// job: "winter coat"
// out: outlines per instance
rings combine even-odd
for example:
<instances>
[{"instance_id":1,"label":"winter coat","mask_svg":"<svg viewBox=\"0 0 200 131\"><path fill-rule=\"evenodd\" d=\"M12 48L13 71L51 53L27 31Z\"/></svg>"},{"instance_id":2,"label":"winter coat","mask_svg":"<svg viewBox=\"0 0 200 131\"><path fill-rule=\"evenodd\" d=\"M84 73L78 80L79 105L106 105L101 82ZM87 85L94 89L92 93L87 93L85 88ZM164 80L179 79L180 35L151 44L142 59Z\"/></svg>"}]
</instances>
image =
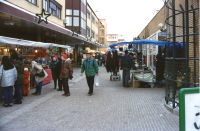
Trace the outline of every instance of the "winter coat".
<instances>
[{"instance_id":1,"label":"winter coat","mask_svg":"<svg viewBox=\"0 0 200 131\"><path fill-rule=\"evenodd\" d=\"M67 78L68 79L72 76L73 72L73 71L70 59L68 58L67 60L63 61L62 60L61 70L59 78Z\"/></svg>"},{"instance_id":2,"label":"winter coat","mask_svg":"<svg viewBox=\"0 0 200 131\"><path fill-rule=\"evenodd\" d=\"M16 69L18 74L17 79L15 82L15 86L22 85L24 82L24 69L23 62L19 60L15 60L17 61L13 61L15 62L13 63Z\"/></svg>"},{"instance_id":3,"label":"winter coat","mask_svg":"<svg viewBox=\"0 0 200 131\"><path fill-rule=\"evenodd\" d=\"M32 61L31 64L31 69L30 67L31 72L35 75L37 72L38 74L41 73L42 69L44 71L45 75L44 77L39 77L38 75L38 81L40 82L44 80L48 75L41 65L34 61Z\"/></svg>"},{"instance_id":4,"label":"winter coat","mask_svg":"<svg viewBox=\"0 0 200 131\"><path fill-rule=\"evenodd\" d=\"M62 62L62 60L58 60L60 61L56 64L55 71L56 77L59 78L61 70Z\"/></svg>"},{"instance_id":5,"label":"winter coat","mask_svg":"<svg viewBox=\"0 0 200 131\"><path fill-rule=\"evenodd\" d=\"M15 67L11 69L7 70L5 70L4 71L3 66L4 65L0 66L0 77L1 87L7 87L14 86L15 82L16 81L18 76L17 71Z\"/></svg>"},{"instance_id":6,"label":"winter coat","mask_svg":"<svg viewBox=\"0 0 200 131\"><path fill-rule=\"evenodd\" d=\"M23 85L26 85L30 83L29 79L29 75L30 75L26 67L24 70L24 81Z\"/></svg>"},{"instance_id":7,"label":"winter coat","mask_svg":"<svg viewBox=\"0 0 200 131\"><path fill-rule=\"evenodd\" d=\"M58 78L56 74L55 68L58 62L59 61L52 61L50 64L49 69L50 67L53 79L57 79Z\"/></svg>"},{"instance_id":8,"label":"winter coat","mask_svg":"<svg viewBox=\"0 0 200 131\"><path fill-rule=\"evenodd\" d=\"M97 60L92 60L95 59L91 57L89 60L87 59L84 60L83 63L81 71L82 74L85 70L85 75L88 77L95 76L96 72L97 74L99 69L98 66L98 65L96 61Z\"/></svg>"},{"instance_id":9,"label":"winter coat","mask_svg":"<svg viewBox=\"0 0 200 131\"><path fill-rule=\"evenodd\" d=\"M121 63L122 69L123 67L136 69L132 58L128 55L127 55L123 57L121 61Z\"/></svg>"}]
</instances>

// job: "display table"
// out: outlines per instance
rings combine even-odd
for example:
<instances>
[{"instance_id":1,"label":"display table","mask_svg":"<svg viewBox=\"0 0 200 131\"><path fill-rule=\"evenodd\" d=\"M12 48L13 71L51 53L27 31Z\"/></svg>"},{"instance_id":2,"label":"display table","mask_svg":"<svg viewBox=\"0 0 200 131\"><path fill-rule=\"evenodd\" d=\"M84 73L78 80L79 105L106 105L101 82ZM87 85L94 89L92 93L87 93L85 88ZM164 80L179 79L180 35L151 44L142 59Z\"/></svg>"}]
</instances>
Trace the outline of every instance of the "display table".
<instances>
[{"instance_id":1,"label":"display table","mask_svg":"<svg viewBox=\"0 0 200 131\"><path fill-rule=\"evenodd\" d=\"M47 79L46 77L43 81L43 85L44 85L52 81L53 80L52 76L51 69L45 69L46 73L48 74Z\"/></svg>"},{"instance_id":2,"label":"display table","mask_svg":"<svg viewBox=\"0 0 200 131\"><path fill-rule=\"evenodd\" d=\"M134 81L137 81L148 82L152 83L153 79L153 72L150 70L143 70L133 71L133 70L129 73L131 74L132 82L132 87L134 87ZM137 79L134 79L135 78Z\"/></svg>"}]
</instances>

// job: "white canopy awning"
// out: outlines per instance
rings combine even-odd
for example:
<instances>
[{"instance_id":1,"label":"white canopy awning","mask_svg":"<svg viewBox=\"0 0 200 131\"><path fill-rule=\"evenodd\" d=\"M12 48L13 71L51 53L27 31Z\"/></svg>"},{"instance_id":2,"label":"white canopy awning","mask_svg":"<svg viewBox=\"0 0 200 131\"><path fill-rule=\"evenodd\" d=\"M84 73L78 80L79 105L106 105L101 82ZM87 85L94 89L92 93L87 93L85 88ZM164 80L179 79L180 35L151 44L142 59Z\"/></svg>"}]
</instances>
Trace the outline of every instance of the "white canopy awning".
<instances>
[{"instance_id":1,"label":"white canopy awning","mask_svg":"<svg viewBox=\"0 0 200 131\"><path fill-rule=\"evenodd\" d=\"M7 44L16 45L25 46L40 47L46 48L53 47L69 48L71 46L62 45L51 43L47 43L39 42L31 41L20 39L12 38L8 37L0 36L0 45L6 46Z\"/></svg>"}]
</instances>

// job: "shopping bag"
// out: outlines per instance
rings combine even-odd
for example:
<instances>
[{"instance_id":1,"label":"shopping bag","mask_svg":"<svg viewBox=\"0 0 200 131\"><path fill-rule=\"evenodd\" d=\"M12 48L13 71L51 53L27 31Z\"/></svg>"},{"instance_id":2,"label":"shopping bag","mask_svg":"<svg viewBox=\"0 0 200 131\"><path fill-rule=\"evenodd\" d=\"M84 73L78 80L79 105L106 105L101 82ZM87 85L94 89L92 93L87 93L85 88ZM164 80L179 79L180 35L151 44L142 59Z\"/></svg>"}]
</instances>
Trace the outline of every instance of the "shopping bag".
<instances>
[{"instance_id":1,"label":"shopping bag","mask_svg":"<svg viewBox=\"0 0 200 131\"><path fill-rule=\"evenodd\" d=\"M95 80L94 84L97 88L99 85L99 75L97 76L95 76Z\"/></svg>"},{"instance_id":2,"label":"shopping bag","mask_svg":"<svg viewBox=\"0 0 200 131\"><path fill-rule=\"evenodd\" d=\"M39 85L39 81L37 76L35 76L35 80L34 83L37 87Z\"/></svg>"}]
</instances>

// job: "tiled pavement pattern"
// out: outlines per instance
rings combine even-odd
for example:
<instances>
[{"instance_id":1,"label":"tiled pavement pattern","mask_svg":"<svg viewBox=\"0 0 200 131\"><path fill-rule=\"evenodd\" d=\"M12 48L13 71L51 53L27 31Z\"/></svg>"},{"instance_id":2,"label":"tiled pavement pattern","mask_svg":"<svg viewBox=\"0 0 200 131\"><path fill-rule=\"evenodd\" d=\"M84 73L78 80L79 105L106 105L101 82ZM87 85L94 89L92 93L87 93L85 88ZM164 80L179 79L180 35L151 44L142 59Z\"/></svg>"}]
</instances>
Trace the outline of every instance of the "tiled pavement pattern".
<instances>
[{"instance_id":1,"label":"tiled pavement pattern","mask_svg":"<svg viewBox=\"0 0 200 131\"><path fill-rule=\"evenodd\" d=\"M65 97L60 95L64 92L58 92L53 89L53 83L48 84L43 87L42 96L36 96L30 95L24 98L22 105L15 105L12 107L6 108L0 105L0 131L179 131L179 117L168 111L164 106L164 89L160 88L124 88L121 81L110 81L110 75L106 72L104 67L100 67L100 87L95 87L93 96L87 96L88 89L86 81L86 78L80 78L80 69L75 67L74 71L77 78L74 77L70 87L71 97ZM30 93L34 92L33 88Z\"/></svg>"}]
</instances>

